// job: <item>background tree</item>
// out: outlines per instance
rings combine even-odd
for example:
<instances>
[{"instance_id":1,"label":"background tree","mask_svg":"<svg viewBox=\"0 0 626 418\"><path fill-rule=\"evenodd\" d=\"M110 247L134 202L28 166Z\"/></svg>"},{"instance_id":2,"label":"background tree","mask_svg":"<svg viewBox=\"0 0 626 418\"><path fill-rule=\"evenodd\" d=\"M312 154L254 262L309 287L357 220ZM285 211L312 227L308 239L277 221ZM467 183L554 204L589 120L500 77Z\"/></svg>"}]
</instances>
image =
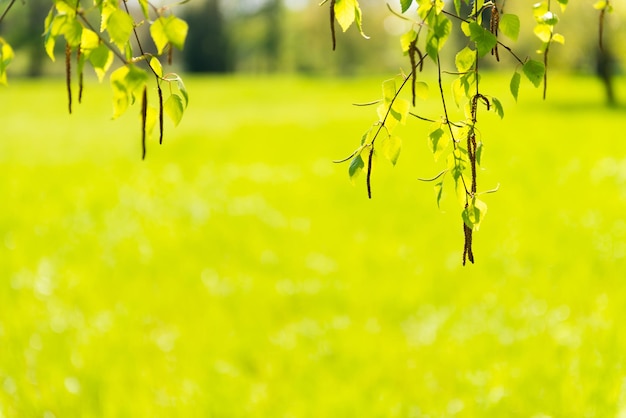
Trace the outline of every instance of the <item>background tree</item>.
<instances>
[{"instance_id":1,"label":"background tree","mask_svg":"<svg viewBox=\"0 0 626 418\"><path fill-rule=\"evenodd\" d=\"M183 16L189 25L189 31L183 57L186 70L193 72L200 72L217 73L230 72L234 70L234 55L233 50L234 46L229 36L219 0L207 0L198 7L189 7Z\"/></svg>"}]
</instances>

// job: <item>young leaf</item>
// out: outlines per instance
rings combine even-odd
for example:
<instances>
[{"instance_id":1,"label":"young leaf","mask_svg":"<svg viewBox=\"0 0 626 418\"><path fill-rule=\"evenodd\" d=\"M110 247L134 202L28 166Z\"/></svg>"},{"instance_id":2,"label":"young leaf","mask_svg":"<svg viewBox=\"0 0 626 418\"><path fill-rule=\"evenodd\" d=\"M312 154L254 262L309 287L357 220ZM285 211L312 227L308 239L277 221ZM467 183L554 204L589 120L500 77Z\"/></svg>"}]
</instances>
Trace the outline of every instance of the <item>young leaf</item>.
<instances>
[{"instance_id":1,"label":"young leaf","mask_svg":"<svg viewBox=\"0 0 626 418\"><path fill-rule=\"evenodd\" d=\"M495 35L475 22L470 22L469 26L470 32L470 39L475 42L478 52L479 56L483 56L490 52L497 44L497 39Z\"/></svg>"},{"instance_id":2,"label":"young leaf","mask_svg":"<svg viewBox=\"0 0 626 418\"><path fill-rule=\"evenodd\" d=\"M152 57L149 62L149 64L152 69L157 76L161 78L163 77L163 71L162 66L158 58L156 57Z\"/></svg>"},{"instance_id":3,"label":"young leaf","mask_svg":"<svg viewBox=\"0 0 626 418\"><path fill-rule=\"evenodd\" d=\"M400 39L402 50L404 53L408 53L411 43L415 40L417 36L417 32L415 30L411 29L410 31L402 35Z\"/></svg>"},{"instance_id":4,"label":"young leaf","mask_svg":"<svg viewBox=\"0 0 626 418\"><path fill-rule=\"evenodd\" d=\"M473 68L475 62L476 56L476 52L468 47L465 47L455 55L455 64L457 69L459 73L464 73L468 71Z\"/></svg>"},{"instance_id":5,"label":"young leaf","mask_svg":"<svg viewBox=\"0 0 626 418\"><path fill-rule=\"evenodd\" d=\"M487 205L482 201L474 197L468 203L467 207L463 210L462 215L463 220L466 225L473 230L478 231L481 223L487 211Z\"/></svg>"},{"instance_id":6,"label":"young leaf","mask_svg":"<svg viewBox=\"0 0 626 418\"><path fill-rule=\"evenodd\" d=\"M493 97L491 99L494 111L499 115L501 119L504 117L504 112L503 107L501 103L497 98Z\"/></svg>"},{"instance_id":7,"label":"young leaf","mask_svg":"<svg viewBox=\"0 0 626 418\"><path fill-rule=\"evenodd\" d=\"M396 94L396 88L395 79L388 79L383 82L382 87L384 104L388 106L393 100Z\"/></svg>"},{"instance_id":8,"label":"young leaf","mask_svg":"<svg viewBox=\"0 0 626 418\"><path fill-rule=\"evenodd\" d=\"M563 35L559 33L555 33L552 37L552 42L563 44L565 43L565 39Z\"/></svg>"},{"instance_id":9,"label":"young leaf","mask_svg":"<svg viewBox=\"0 0 626 418\"><path fill-rule=\"evenodd\" d=\"M65 37L67 44L74 48L80 45L82 35L83 27L75 18L68 18L68 19L61 29L61 34Z\"/></svg>"},{"instance_id":10,"label":"young leaf","mask_svg":"<svg viewBox=\"0 0 626 418\"><path fill-rule=\"evenodd\" d=\"M113 93L114 119L118 117L125 112L130 104L134 99L137 92L141 90L145 85L148 79L148 74L144 71L131 64L129 64L115 70L110 77Z\"/></svg>"},{"instance_id":11,"label":"young leaf","mask_svg":"<svg viewBox=\"0 0 626 418\"><path fill-rule=\"evenodd\" d=\"M445 133L441 126L441 122L435 123L435 128L429 134L429 144L435 160L436 162L447 147L449 143L449 137Z\"/></svg>"},{"instance_id":12,"label":"young leaf","mask_svg":"<svg viewBox=\"0 0 626 418\"><path fill-rule=\"evenodd\" d=\"M149 4L148 0L139 0L139 3L143 14L145 19L149 19Z\"/></svg>"},{"instance_id":13,"label":"young leaf","mask_svg":"<svg viewBox=\"0 0 626 418\"><path fill-rule=\"evenodd\" d=\"M402 13L405 13L409 8L413 2L413 0L401 0L401 7Z\"/></svg>"},{"instance_id":14,"label":"young leaf","mask_svg":"<svg viewBox=\"0 0 626 418\"><path fill-rule=\"evenodd\" d=\"M410 102L404 99L396 99L392 106L390 111L390 115L400 123L405 124L408 118L409 113L410 109Z\"/></svg>"},{"instance_id":15,"label":"young leaf","mask_svg":"<svg viewBox=\"0 0 626 418\"><path fill-rule=\"evenodd\" d=\"M81 36L80 45L83 54L88 57L89 53L100 45L100 40L97 34L91 30L86 28L83 28Z\"/></svg>"},{"instance_id":16,"label":"young leaf","mask_svg":"<svg viewBox=\"0 0 626 418\"><path fill-rule=\"evenodd\" d=\"M513 14L504 14L500 16L499 27L500 31L506 36L513 41L517 41L519 35L520 29L520 21L518 16Z\"/></svg>"},{"instance_id":17,"label":"young leaf","mask_svg":"<svg viewBox=\"0 0 626 418\"><path fill-rule=\"evenodd\" d=\"M356 9L358 5L357 0L336 0L334 6L335 16L341 27L344 32L349 28L356 18Z\"/></svg>"},{"instance_id":18,"label":"young leaf","mask_svg":"<svg viewBox=\"0 0 626 418\"><path fill-rule=\"evenodd\" d=\"M427 83L419 81L415 83L415 92L416 96L420 98L425 100L428 99L429 92L429 88Z\"/></svg>"},{"instance_id":19,"label":"young leaf","mask_svg":"<svg viewBox=\"0 0 626 418\"><path fill-rule=\"evenodd\" d=\"M183 104L182 99L178 94L171 94L169 98L165 101L164 106L165 113L168 115L173 122L176 127L179 124L182 118L184 112L184 108Z\"/></svg>"},{"instance_id":20,"label":"young leaf","mask_svg":"<svg viewBox=\"0 0 626 418\"><path fill-rule=\"evenodd\" d=\"M396 136L390 136L384 138L381 145L383 155L395 166L400 155L402 142L400 138Z\"/></svg>"},{"instance_id":21,"label":"young leaf","mask_svg":"<svg viewBox=\"0 0 626 418\"><path fill-rule=\"evenodd\" d=\"M134 22L130 15L123 10L117 9L109 17L107 23L107 30L112 42L122 51L124 50L125 46L129 41L130 36L134 27Z\"/></svg>"},{"instance_id":22,"label":"young leaf","mask_svg":"<svg viewBox=\"0 0 626 418\"><path fill-rule=\"evenodd\" d=\"M550 42L552 35L552 26L551 26L547 24L538 24L534 27L533 31L538 38L543 42L546 43Z\"/></svg>"},{"instance_id":23,"label":"young leaf","mask_svg":"<svg viewBox=\"0 0 626 418\"><path fill-rule=\"evenodd\" d=\"M188 30L188 24L183 20L171 14L166 20L165 27L165 32L170 43L182 51L187 36Z\"/></svg>"},{"instance_id":24,"label":"young leaf","mask_svg":"<svg viewBox=\"0 0 626 418\"><path fill-rule=\"evenodd\" d=\"M113 54L109 48L104 44L100 44L98 47L90 52L88 58L92 65L97 76L99 81L102 82L106 73L112 64L113 62Z\"/></svg>"},{"instance_id":25,"label":"young leaf","mask_svg":"<svg viewBox=\"0 0 626 418\"><path fill-rule=\"evenodd\" d=\"M440 182L439 180L436 184L435 182L434 189L436 198L437 208L441 208L440 204L443 194L443 190L444 176L442 176Z\"/></svg>"},{"instance_id":26,"label":"young leaf","mask_svg":"<svg viewBox=\"0 0 626 418\"><path fill-rule=\"evenodd\" d=\"M360 33L362 37L366 38L364 39L369 39L369 36L365 35L362 25L362 13L360 8L358 4L359 3L355 1L355 22Z\"/></svg>"},{"instance_id":27,"label":"young leaf","mask_svg":"<svg viewBox=\"0 0 626 418\"><path fill-rule=\"evenodd\" d=\"M531 82L535 87L540 87L545 71L545 67L543 63L539 61L533 60L531 59L526 62L523 67L523 71L526 76Z\"/></svg>"},{"instance_id":28,"label":"young leaf","mask_svg":"<svg viewBox=\"0 0 626 418\"><path fill-rule=\"evenodd\" d=\"M519 90L521 78L521 75L517 72L515 72L510 82L510 89L511 93L517 102Z\"/></svg>"},{"instance_id":29,"label":"young leaf","mask_svg":"<svg viewBox=\"0 0 626 418\"><path fill-rule=\"evenodd\" d=\"M168 43L170 43L179 49L183 49L184 44L188 31L188 26L186 22L173 15L166 17L161 16L150 25L150 33L159 53L161 55Z\"/></svg>"},{"instance_id":30,"label":"young leaf","mask_svg":"<svg viewBox=\"0 0 626 418\"><path fill-rule=\"evenodd\" d=\"M352 160L348 170L350 179L354 184L354 182L358 176L363 170L365 166L364 162L361 156L361 153L358 153Z\"/></svg>"}]
</instances>

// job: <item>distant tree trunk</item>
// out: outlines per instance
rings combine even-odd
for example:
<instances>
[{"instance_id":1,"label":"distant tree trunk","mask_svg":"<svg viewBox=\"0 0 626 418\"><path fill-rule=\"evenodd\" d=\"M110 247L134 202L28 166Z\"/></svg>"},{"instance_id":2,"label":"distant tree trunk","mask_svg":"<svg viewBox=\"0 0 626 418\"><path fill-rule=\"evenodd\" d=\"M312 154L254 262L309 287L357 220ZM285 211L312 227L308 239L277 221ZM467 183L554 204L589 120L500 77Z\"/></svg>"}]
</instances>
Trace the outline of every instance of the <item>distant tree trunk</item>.
<instances>
[{"instance_id":1,"label":"distant tree trunk","mask_svg":"<svg viewBox=\"0 0 626 418\"><path fill-rule=\"evenodd\" d=\"M41 34L44 30L43 23L49 11L49 5L45 2L41 0L31 0L27 3L28 9L28 26L30 30L25 41L29 49L29 62L26 74L30 77L39 77L43 74L44 62L46 56L43 45Z\"/></svg>"},{"instance_id":2,"label":"distant tree trunk","mask_svg":"<svg viewBox=\"0 0 626 418\"><path fill-rule=\"evenodd\" d=\"M615 73L615 68L616 64L615 59L608 46L605 41L603 48L598 50L596 56L596 73L601 80L604 86L606 95L606 101L609 106L616 106L616 100L613 82L613 77Z\"/></svg>"},{"instance_id":3,"label":"distant tree trunk","mask_svg":"<svg viewBox=\"0 0 626 418\"><path fill-rule=\"evenodd\" d=\"M263 44L263 45L268 63L268 71L273 72L277 71L280 67L281 62L281 50L283 13L282 0L270 0L266 5L262 12L267 17L268 27Z\"/></svg>"},{"instance_id":4,"label":"distant tree trunk","mask_svg":"<svg viewBox=\"0 0 626 418\"><path fill-rule=\"evenodd\" d=\"M208 0L201 8L194 8L185 17L189 26L189 31L184 51L184 61L187 70L191 72L207 72L218 73L229 72L233 70L233 58L232 47L218 0Z\"/></svg>"}]
</instances>

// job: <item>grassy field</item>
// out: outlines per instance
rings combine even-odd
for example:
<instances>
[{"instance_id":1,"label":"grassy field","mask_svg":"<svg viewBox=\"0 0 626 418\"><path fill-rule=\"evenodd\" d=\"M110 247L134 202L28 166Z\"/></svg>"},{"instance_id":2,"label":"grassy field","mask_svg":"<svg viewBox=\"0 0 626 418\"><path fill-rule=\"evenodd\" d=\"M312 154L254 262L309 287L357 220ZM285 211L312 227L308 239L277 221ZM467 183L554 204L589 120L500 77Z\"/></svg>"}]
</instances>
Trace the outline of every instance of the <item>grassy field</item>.
<instances>
[{"instance_id":1,"label":"grassy field","mask_svg":"<svg viewBox=\"0 0 626 418\"><path fill-rule=\"evenodd\" d=\"M368 201L362 179L352 187L345 166L330 163L350 153L375 117L375 109L350 106L378 98L381 80L323 80L288 78L217 78L188 80L192 105L177 130L169 127L162 147L151 140L146 161L141 162L137 108L113 123L107 86L88 85L83 105L67 117L63 81L15 82L0 92L0 417L480 417L626 417L626 334L620 330L626 321L626 108L603 108L600 86L592 79L554 76L548 102L540 101L540 92L526 85L516 105L501 92L507 117L502 122L494 115L485 115L482 130L485 152L479 188L501 188L484 198L490 210L475 240L476 265L461 267L462 231L459 210L451 195L438 211L431 185L416 180L439 172L426 145L426 125L416 120L402 128L403 150L396 168L380 161L373 178L374 198ZM418 105L418 113L437 117L439 109L435 99ZM492 91L506 91L507 79Z\"/></svg>"}]
</instances>

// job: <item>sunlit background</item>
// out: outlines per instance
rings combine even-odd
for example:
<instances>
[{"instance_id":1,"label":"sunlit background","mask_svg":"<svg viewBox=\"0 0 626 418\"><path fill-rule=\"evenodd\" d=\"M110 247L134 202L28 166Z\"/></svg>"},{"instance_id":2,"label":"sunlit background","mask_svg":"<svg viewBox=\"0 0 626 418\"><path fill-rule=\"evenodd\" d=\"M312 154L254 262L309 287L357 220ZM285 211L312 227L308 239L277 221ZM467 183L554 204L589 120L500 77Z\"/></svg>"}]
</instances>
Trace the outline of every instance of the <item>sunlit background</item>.
<instances>
[{"instance_id":1,"label":"sunlit background","mask_svg":"<svg viewBox=\"0 0 626 418\"><path fill-rule=\"evenodd\" d=\"M441 208L437 207L432 184L418 181L440 172L443 162L434 162L427 144L428 123L415 119L398 129L404 147L395 168L381 158L374 167L372 199L368 201L363 177L351 184L347 165L331 163L350 154L377 116L375 108L351 106L380 98L380 83L410 66L400 50L397 34L405 23L390 14L384 1L362 0L366 41L353 29L339 35L337 51L332 51L327 7L312 1L192 1L176 9L190 24L187 49L174 55L174 69L184 75L191 103L178 128L167 123L164 143L149 139L147 159L142 162L138 106L113 122L110 87L89 74L82 104L67 116L62 64L48 62L41 46L40 30L28 23L48 7L34 0L16 8L0 32L17 50L7 86L0 90L0 417L562 417L626 417L626 288L626 107L624 16L618 4L606 27L616 105L607 105L606 85L597 75L597 16L588 2L572 2L559 25L567 44L554 47L547 100L528 82L523 80L517 104L507 87L516 64L485 62L484 89L504 103L505 117L484 113L478 121L485 148L478 189L499 191L482 196L490 210L475 237L476 265L461 266L464 231L452 184L447 184ZM506 2L522 18L524 34L516 48L524 57L540 47L532 35L530 3ZM422 79L431 84L429 98L417 102L416 113L437 119L442 113L434 78L427 70Z\"/></svg>"}]
</instances>

